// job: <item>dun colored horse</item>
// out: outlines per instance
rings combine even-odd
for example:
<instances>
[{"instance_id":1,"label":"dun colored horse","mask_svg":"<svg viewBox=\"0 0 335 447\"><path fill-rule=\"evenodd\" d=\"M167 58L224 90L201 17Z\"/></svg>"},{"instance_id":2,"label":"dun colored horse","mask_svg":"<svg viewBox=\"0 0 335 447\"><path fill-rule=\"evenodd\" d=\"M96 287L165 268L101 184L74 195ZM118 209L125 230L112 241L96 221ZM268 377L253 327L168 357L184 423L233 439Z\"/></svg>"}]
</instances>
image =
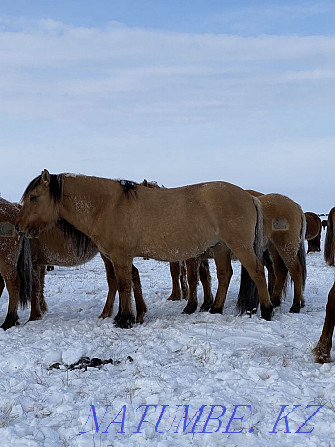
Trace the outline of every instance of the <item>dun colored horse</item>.
<instances>
[{"instance_id":1,"label":"dun colored horse","mask_svg":"<svg viewBox=\"0 0 335 447\"><path fill-rule=\"evenodd\" d=\"M5 330L18 323L18 316L17 311L19 302L25 306L31 299L31 311L29 320L39 320L48 308L44 298L44 283L46 266L50 264L60 266L73 266L80 265L89 261L98 253L97 247L91 240L64 221L59 222L41 233L39 239L30 239L30 245L28 240L17 235L15 231L7 231L6 237L0 237L0 288L0 296L4 288L5 281L9 295L9 306L7 315L1 327ZM112 316L115 297L117 289L113 265L105 256L101 255L105 265L109 290L105 306L99 318L104 318ZM19 206L0 198L0 230L6 228L14 230L15 221L19 212ZM132 279L137 312L137 321L142 322L146 310L146 306L143 300L139 275L136 267L132 265ZM21 293L18 292L21 285Z\"/></svg>"},{"instance_id":2,"label":"dun colored horse","mask_svg":"<svg viewBox=\"0 0 335 447\"><path fill-rule=\"evenodd\" d=\"M320 244L321 238L321 232L322 228L321 221L320 217L316 214L312 212L305 212L306 222L306 235L305 237L308 243L308 248L307 253L312 252L320 252L321 250Z\"/></svg>"},{"instance_id":3,"label":"dun colored horse","mask_svg":"<svg viewBox=\"0 0 335 447\"><path fill-rule=\"evenodd\" d=\"M271 262L273 266L274 279L273 288L271 286L271 301L274 307L279 306L281 302L282 295L285 288L287 273L289 273L294 284L294 297L290 312L299 312L301 307L305 305L303 294L306 277L306 265L304 241L306 224L304 214L299 205L287 197L279 194L268 194L259 196L263 211L264 251L269 251ZM251 311L258 306L258 300L254 302L250 299L243 301L239 295L238 304L238 308L240 312ZM245 278L245 270L242 268L240 289L254 287L251 281ZM256 295L249 295L244 291L243 296L249 296L253 297ZM255 190L250 192L255 195Z\"/></svg>"},{"instance_id":4,"label":"dun colored horse","mask_svg":"<svg viewBox=\"0 0 335 447\"><path fill-rule=\"evenodd\" d=\"M259 197L262 203L263 213L264 246L263 261L268 270L268 287L272 304L278 307L281 303L281 299L286 290L288 272L290 273L294 286L294 300L290 312L298 312L305 304L303 293L306 277L306 267L304 243L305 225L304 215L299 205L288 198L279 194L263 194L253 190L247 190L251 195ZM199 310L210 310L213 302L210 291L210 276L207 257L212 258L212 253L209 251L196 259L186 261L187 265L188 281L193 281L190 286L190 293L197 293L193 284L197 284L199 275L204 288L204 302ZM237 306L240 312L251 312L258 307L257 293L249 293L250 289L255 288L242 265L240 292ZM179 268L178 264L171 271L173 283L173 291L178 290ZM206 265L202 264L206 261Z\"/></svg>"},{"instance_id":5,"label":"dun colored horse","mask_svg":"<svg viewBox=\"0 0 335 447\"><path fill-rule=\"evenodd\" d=\"M79 175L64 174L52 175L45 169L41 175L30 182L23 195L23 206L17 219L17 228L21 233L37 237L42 229L62 218L92 239L102 253L113 262L120 299L120 317L116 323L121 327L131 327L134 320L131 302L131 271L132 259L137 256L172 262L196 257L212 247L218 274L218 289L212 311L222 306L230 280L227 266L230 262L230 250L235 254L256 284L263 318L271 320L272 307L267 289L263 266L255 254L262 246L262 211L259 200L253 197L237 186L224 182L213 182L168 189L153 189L127 182ZM191 313L196 310L197 303L189 300L184 312Z\"/></svg>"},{"instance_id":6,"label":"dun colored horse","mask_svg":"<svg viewBox=\"0 0 335 447\"><path fill-rule=\"evenodd\" d=\"M332 340L335 322L335 279L334 283L328 294L328 299L326 309L326 314L324 323L322 333L317 345L313 350L316 361L320 363L330 362L330 353L332 346ZM335 266L335 207L330 210L328 217L328 223L324 249L324 256L328 265Z\"/></svg>"}]
</instances>

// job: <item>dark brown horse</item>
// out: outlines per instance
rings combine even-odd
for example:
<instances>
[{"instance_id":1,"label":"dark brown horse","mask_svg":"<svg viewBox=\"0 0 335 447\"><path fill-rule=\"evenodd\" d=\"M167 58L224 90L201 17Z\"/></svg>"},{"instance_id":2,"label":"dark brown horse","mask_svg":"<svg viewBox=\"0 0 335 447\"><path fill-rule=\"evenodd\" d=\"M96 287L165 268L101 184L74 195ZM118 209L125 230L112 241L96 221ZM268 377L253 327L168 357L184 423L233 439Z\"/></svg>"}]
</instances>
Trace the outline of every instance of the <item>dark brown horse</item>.
<instances>
[{"instance_id":1,"label":"dark brown horse","mask_svg":"<svg viewBox=\"0 0 335 447\"><path fill-rule=\"evenodd\" d=\"M258 199L254 198L239 187L225 182L212 182L171 189L154 189L109 179L67 174L52 175L46 170L29 184L23 196L23 206L17 219L17 227L22 233L35 236L44 228L62 218L92 239L102 253L113 262L119 292L121 312L117 323L121 327L131 327L134 320L130 296L131 288L131 271L132 259L137 256L172 262L193 258L212 248L217 269L218 279L218 289L212 310L222 308L231 275L227 271L231 251L237 256L257 285L262 315L265 319L271 320L272 308L267 288L263 267L255 253L261 246L262 210ZM184 312L191 313L196 310L197 302L189 300Z\"/></svg>"},{"instance_id":2,"label":"dark brown horse","mask_svg":"<svg viewBox=\"0 0 335 447\"><path fill-rule=\"evenodd\" d=\"M7 315L1 327L5 330L18 323L18 303L25 305L31 300L31 311L29 320L39 320L48 308L44 298L44 282L46 266L50 264L60 266L74 266L83 264L91 260L98 252L96 245L88 238L66 222L60 221L40 234L39 239L30 239L30 244L27 239L18 236L14 230L15 221L19 212L19 206L0 198L0 235L6 228L13 231L7 231L6 237L0 237L0 287L0 296L6 284L9 295L9 306ZM99 318L111 317L117 288L113 265L105 256L101 255L105 265L107 280L109 288L106 304ZM137 321L142 322L146 310L146 306L143 300L138 270L132 265L132 275L134 295L136 303L137 315Z\"/></svg>"},{"instance_id":3,"label":"dark brown horse","mask_svg":"<svg viewBox=\"0 0 335 447\"><path fill-rule=\"evenodd\" d=\"M305 237L308 243L308 248L307 253L312 252L320 252L321 250L320 244L321 238L321 232L322 228L321 221L320 217L316 214L312 212L305 212L306 222L306 235Z\"/></svg>"},{"instance_id":4,"label":"dark brown horse","mask_svg":"<svg viewBox=\"0 0 335 447\"><path fill-rule=\"evenodd\" d=\"M30 300L32 285L32 265L30 248L30 244L27 238L19 237L14 230L15 221L19 211L18 207L2 198L0 198L0 297L6 285L9 296L9 303L7 316L10 316L1 327L5 329L16 323L18 319L17 314L18 306L19 302L24 308Z\"/></svg>"},{"instance_id":5,"label":"dark brown horse","mask_svg":"<svg viewBox=\"0 0 335 447\"><path fill-rule=\"evenodd\" d=\"M323 363L330 362L330 353L332 346L332 340L335 322L335 279L334 283L328 294L328 299L326 309L326 314L324 323L322 333L317 345L313 350L316 362ZM328 217L328 223L324 249L324 257L327 264L334 267L335 265L335 207L330 210Z\"/></svg>"}]
</instances>

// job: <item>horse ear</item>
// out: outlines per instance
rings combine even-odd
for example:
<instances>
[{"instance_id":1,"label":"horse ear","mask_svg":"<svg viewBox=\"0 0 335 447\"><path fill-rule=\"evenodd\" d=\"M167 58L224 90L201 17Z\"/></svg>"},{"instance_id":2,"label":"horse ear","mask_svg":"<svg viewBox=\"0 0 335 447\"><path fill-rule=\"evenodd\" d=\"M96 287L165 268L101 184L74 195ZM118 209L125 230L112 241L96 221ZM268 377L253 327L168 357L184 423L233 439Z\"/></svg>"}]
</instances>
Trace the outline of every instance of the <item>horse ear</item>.
<instances>
[{"instance_id":1,"label":"horse ear","mask_svg":"<svg viewBox=\"0 0 335 447\"><path fill-rule=\"evenodd\" d=\"M43 183L44 183L45 187L48 187L50 183L50 174L47 169L43 170L41 175Z\"/></svg>"}]
</instances>

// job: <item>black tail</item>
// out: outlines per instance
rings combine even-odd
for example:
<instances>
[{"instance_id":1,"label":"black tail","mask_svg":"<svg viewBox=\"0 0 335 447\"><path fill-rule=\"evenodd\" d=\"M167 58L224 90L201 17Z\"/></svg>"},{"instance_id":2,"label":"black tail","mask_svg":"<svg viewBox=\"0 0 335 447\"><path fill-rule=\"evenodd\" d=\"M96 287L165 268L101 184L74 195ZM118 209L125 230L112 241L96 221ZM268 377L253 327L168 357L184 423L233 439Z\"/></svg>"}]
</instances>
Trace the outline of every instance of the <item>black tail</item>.
<instances>
[{"instance_id":1,"label":"black tail","mask_svg":"<svg viewBox=\"0 0 335 447\"><path fill-rule=\"evenodd\" d=\"M240 287L238 296L237 307L239 314L241 315L245 312L249 312L253 313L256 312L259 302L258 292L256 285L249 275L246 269L241 264L241 276ZM255 230L254 249L258 258L262 263L263 253L263 214L260 201L257 198L253 197L257 212L257 221Z\"/></svg>"},{"instance_id":2,"label":"black tail","mask_svg":"<svg viewBox=\"0 0 335 447\"><path fill-rule=\"evenodd\" d=\"M31 300L31 296L33 276L33 268L31 251L30 242L26 235L23 239L21 249L17 264L17 269L20 280L20 290L19 301L21 308L25 308Z\"/></svg>"}]
</instances>

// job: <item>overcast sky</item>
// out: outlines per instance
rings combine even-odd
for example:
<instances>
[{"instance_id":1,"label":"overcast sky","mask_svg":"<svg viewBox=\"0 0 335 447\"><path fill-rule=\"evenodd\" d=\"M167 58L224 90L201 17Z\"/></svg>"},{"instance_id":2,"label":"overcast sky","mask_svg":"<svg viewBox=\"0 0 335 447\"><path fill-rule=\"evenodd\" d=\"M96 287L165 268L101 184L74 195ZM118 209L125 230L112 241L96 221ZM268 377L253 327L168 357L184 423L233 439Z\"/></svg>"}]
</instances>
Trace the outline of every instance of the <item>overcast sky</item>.
<instances>
[{"instance_id":1,"label":"overcast sky","mask_svg":"<svg viewBox=\"0 0 335 447\"><path fill-rule=\"evenodd\" d=\"M61 0L53 1L0 0L0 193L7 200L18 200L29 181L47 167L51 173L69 172L113 178L127 178L137 181L147 178L169 187L211 180L225 180L246 188L267 192L280 192L297 201L305 211L328 212L335 203L335 1L330 1L154 0Z\"/></svg>"}]
</instances>

